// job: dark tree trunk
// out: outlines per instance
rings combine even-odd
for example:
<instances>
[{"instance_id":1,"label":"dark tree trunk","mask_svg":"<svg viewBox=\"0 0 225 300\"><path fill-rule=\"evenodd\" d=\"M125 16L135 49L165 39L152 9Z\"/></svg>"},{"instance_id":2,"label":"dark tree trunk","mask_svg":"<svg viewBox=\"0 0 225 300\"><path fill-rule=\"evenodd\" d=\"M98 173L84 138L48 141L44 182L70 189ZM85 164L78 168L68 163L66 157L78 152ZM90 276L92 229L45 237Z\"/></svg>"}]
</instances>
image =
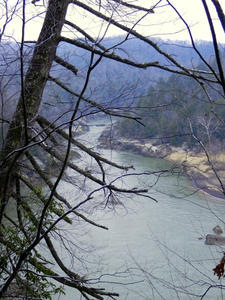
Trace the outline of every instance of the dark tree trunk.
<instances>
[{"instance_id":1,"label":"dark tree trunk","mask_svg":"<svg viewBox=\"0 0 225 300\"><path fill-rule=\"evenodd\" d=\"M51 66L55 57L60 35L65 19L67 9L69 2L68 0L49 0L48 6L43 26L37 42L35 46L32 58L24 80L24 91L20 96L19 101L10 124L2 151L1 155L0 178L0 198L1 202L0 215L0 225L8 197L14 185L14 174L18 167L16 162L23 152L23 150L14 152L28 144L25 138L25 133L26 131L25 124L31 125L36 119L40 105L42 96Z\"/></svg>"}]
</instances>

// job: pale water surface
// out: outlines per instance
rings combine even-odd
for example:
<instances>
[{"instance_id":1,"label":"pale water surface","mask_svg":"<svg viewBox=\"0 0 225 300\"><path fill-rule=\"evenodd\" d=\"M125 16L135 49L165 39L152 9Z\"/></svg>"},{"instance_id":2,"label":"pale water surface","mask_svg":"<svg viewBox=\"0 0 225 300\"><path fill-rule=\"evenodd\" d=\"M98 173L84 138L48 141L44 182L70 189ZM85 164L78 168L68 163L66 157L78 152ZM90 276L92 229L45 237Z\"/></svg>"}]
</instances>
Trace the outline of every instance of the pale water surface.
<instances>
[{"instance_id":1,"label":"pale water surface","mask_svg":"<svg viewBox=\"0 0 225 300\"><path fill-rule=\"evenodd\" d=\"M156 180L156 176L129 177L123 180L123 187L134 186L149 188L149 195L157 199L158 203L150 199L136 196L132 198L121 197L122 205L118 205L113 209L102 210L102 206L96 208L91 218L108 227L108 231L89 226L81 236L84 241L94 245L95 249L90 250L90 255L85 253L83 258L91 262L88 273L93 283L96 276L96 270L105 275L100 279L105 282L105 287L120 293L120 299L127 299L131 300L142 299L200 299L209 286L220 284L212 270L222 256L223 248L204 245L204 236L208 233L212 233L212 228L218 224L224 229L223 223L225 208L223 201L218 199L195 192L189 180L174 170L174 174L170 173L161 177L157 184L151 187ZM153 159L131 154L131 153L106 150L101 151L106 157L124 165L135 165L135 172L152 171L172 168L170 163L160 159ZM97 145L97 137L102 130L101 127L91 126L91 131L80 138ZM202 299L223 299L222 291L213 289ZM72 289L66 288L67 295L54 298L68 300L81 298ZM60 187L64 194L71 196L73 192L70 183L63 182ZM71 238L73 238L73 228L70 227ZM76 262L74 267L76 272Z\"/></svg>"}]
</instances>

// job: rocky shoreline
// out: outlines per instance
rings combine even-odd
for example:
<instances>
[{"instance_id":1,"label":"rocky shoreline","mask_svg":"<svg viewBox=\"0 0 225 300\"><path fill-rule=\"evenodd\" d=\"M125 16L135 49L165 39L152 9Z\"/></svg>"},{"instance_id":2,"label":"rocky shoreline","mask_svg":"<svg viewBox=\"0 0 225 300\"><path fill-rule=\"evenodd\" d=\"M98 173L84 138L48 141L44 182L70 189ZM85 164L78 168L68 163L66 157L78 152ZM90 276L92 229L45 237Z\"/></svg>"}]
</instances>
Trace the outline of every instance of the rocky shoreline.
<instances>
[{"instance_id":1,"label":"rocky shoreline","mask_svg":"<svg viewBox=\"0 0 225 300\"><path fill-rule=\"evenodd\" d=\"M123 151L127 151L147 157L164 159L170 161L177 167L181 169L183 173L190 177L192 183L195 188L211 196L225 200L225 196L222 191L220 184L205 155L203 152L196 151L188 149L185 147L175 147L168 144L163 144L155 142L153 143L140 140L131 140L123 138L113 138L111 129L107 130L103 131L99 139L99 147L103 148ZM218 174L223 182L225 182L225 176L224 172L225 168L225 153L218 153L215 157L212 158L213 164L216 169L217 174Z\"/></svg>"},{"instance_id":2,"label":"rocky shoreline","mask_svg":"<svg viewBox=\"0 0 225 300\"><path fill-rule=\"evenodd\" d=\"M124 138L113 138L111 132L111 130L105 130L103 132L99 138L99 147L109 149L123 151L129 151L135 154L137 154L148 157L160 158L164 158L171 154L173 150L171 146L167 144L160 144L148 142L148 143L136 139L132 140Z\"/></svg>"}]
</instances>

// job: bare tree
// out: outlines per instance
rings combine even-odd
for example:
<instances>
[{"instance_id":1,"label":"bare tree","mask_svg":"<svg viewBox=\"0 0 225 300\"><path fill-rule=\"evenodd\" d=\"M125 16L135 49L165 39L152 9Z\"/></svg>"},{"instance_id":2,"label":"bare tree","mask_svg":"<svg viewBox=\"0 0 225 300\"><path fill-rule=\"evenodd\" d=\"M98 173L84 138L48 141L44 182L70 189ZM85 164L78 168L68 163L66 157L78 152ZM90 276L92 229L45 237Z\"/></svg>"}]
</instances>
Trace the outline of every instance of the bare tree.
<instances>
[{"instance_id":1,"label":"bare tree","mask_svg":"<svg viewBox=\"0 0 225 300\"><path fill-rule=\"evenodd\" d=\"M204 57L199 49L192 33L192 28L185 18L171 1L166 1L169 7L178 17L181 23L183 23L188 33L192 48L200 58L202 68L209 70L210 82L209 77L200 79L197 75L192 73L193 77L197 84L196 90L201 91L201 96L200 103L204 101L208 102L209 107L209 111L197 117L197 121L204 129L204 134L207 135L207 142L203 141L203 135L194 133L192 121L189 118L190 132L192 138L196 141L208 167L207 173L214 178L213 190L217 192L220 198L224 199L225 192L224 187L224 177L222 173L225 165L216 161L216 156L221 150L218 145L215 145L216 140L214 136L214 130L220 126L221 134L224 130L224 117L220 116L217 105L224 106L225 93L224 76L224 57L223 48L219 43L216 28L216 22L220 21L221 28L224 30L224 13L219 1L211 1L215 7L219 18L216 21L213 17L213 7L210 6L209 1L202 0L202 3L211 33L212 44L215 56L215 60L211 63ZM141 266L136 262L138 267L143 273L149 285L153 298L160 299L165 299L163 292L165 287L173 294L173 298L181 299L184 296L191 299L204 299L215 293L216 295L216 290L220 291L222 300L224 292L224 285L223 281L217 281L217 278L211 278L194 263L167 246L158 240L159 247L165 254L165 258L168 262L169 281L159 277L145 267ZM216 267L211 270L212 276L217 275L219 280L224 277L224 252L222 258L218 258L218 263ZM190 276L179 268L179 261L183 261L188 267L196 271L196 277ZM197 167L196 165L186 165L187 159L184 163L190 174L193 169ZM217 220L224 225L224 218ZM210 144L212 147L212 138L215 146L210 150ZM219 249L218 254L219 256L223 247ZM174 256L178 259L173 262ZM213 211L210 212L215 215Z\"/></svg>"},{"instance_id":2,"label":"bare tree","mask_svg":"<svg viewBox=\"0 0 225 300\"><path fill-rule=\"evenodd\" d=\"M86 116L100 113L110 117L127 118L142 123L136 115L126 110L106 106L85 94L94 69L101 66L103 60L108 59L140 69L157 68L192 78L197 81L206 94L209 102L213 105L208 89L213 84L218 85L220 94L225 92L224 74L216 36L206 2L202 1L208 18L212 34L218 71L212 68L197 49L188 25L170 1L152 1L148 7L116 0L94 1L49 0L39 38L35 41L32 56L26 66L24 59L26 20L26 9L31 5L45 5L45 2L33 1L30 5L25 0L21 1L22 36L20 46L20 95L13 115L6 132L1 151L0 182L0 229L1 251L0 262L1 268L0 297L4 296L15 281L29 290L29 295L46 298L50 297L48 290L51 286L50 278L61 284L73 287L86 299L101 299L108 297L115 299L119 294L92 286L89 275L83 277L75 267L71 270L68 264L64 262L53 241L58 240L72 261L80 262L81 258L74 255L77 245L72 244L61 232L62 224L79 227L81 222L107 230L106 226L97 223L91 216L92 209L100 205L106 207L113 204L120 195L136 195L149 197L146 189L136 188L129 189L122 187L119 180L129 175L137 176L137 173L126 173L134 167L120 165L100 155L94 150L78 141L73 135L74 126L80 127L80 120ZM164 5L173 10L187 27L193 48L206 67L206 71L185 66L172 55L166 52L153 40L136 30L137 26L154 13L156 14ZM48 96L48 87L50 83L70 95L73 104L69 111L64 111L61 116L47 118L40 114L43 98ZM140 62L124 54L121 48L131 38L139 39L158 53L163 61ZM61 57L57 51L61 45L70 45L77 49L84 49L89 53L87 66L82 81L76 75L80 72L75 65L68 60ZM71 10L86 15L100 25L102 32L92 35L79 25L78 21L70 17ZM69 160L72 146L76 153L85 154L96 163L94 172L77 161ZM113 45L107 47L103 41L112 27L119 29L125 35ZM79 87L76 91L69 83L54 75L54 67L74 75L73 82L79 82ZM67 199L59 190L59 185L62 180L67 180L78 188ZM107 166L119 169L122 174L113 178L106 173ZM56 165L52 175L42 162L45 157L50 161L51 166ZM222 25L224 22L221 7L217 5L217 1L213 1L217 9ZM44 257L40 249L42 245L46 246L49 257ZM66 177L67 168L80 178ZM6 0L6 24L11 21L11 14L8 18L7 4ZM10 216L10 207L13 207L14 216ZM87 182L87 190L83 194L83 188ZM52 261L58 266L52 270ZM138 175L151 176L151 172ZM4 109L2 109L2 120L4 120ZM167 171L162 169L159 175ZM101 285L101 275L98 281ZM55 287L55 292L60 291Z\"/></svg>"},{"instance_id":3,"label":"bare tree","mask_svg":"<svg viewBox=\"0 0 225 300\"><path fill-rule=\"evenodd\" d=\"M20 286L25 286L31 296L39 295L49 298L48 288L50 284L46 284L46 279L51 278L62 284L74 287L87 299L91 296L97 299L101 299L105 296L116 297L117 293L104 291L104 289L91 287L88 280L64 264L52 241L58 236L71 258L76 259L69 250L68 240L61 235L58 226L61 221L72 223L72 219L82 220L94 226L107 229L104 225L100 225L81 212L86 204L95 200L95 195L101 193L106 206L120 193L141 195L147 191L143 189L128 189L117 187L116 183L121 178L107 179L103 164L109 165L127 172L131 167L120 166L101 156L72 137L72 129L84 114L80 112L81 103L87 103L95 112L102 112L111 116L123 117L127 115L115 112L84 96L92 70L97 66L104 57L130 64L136 64L112 53L112 49L103 47L100 42L91 38L81 29L76 25L65 20L66 14L69 4L77 6L79 2L50 0L46 11L45 18L39 37L35 45L27 70L24 61L24 37L26 22L25 10L27 5L25 1L22 2L22 36L20 50L20 67L21 91L17 106L11 120L2 146L1 157L1 207L0 212L1 234L1 298L15 281ZM89 64L82 88L79 92L74 91L59 80L49 74L54 61L77 76L77 68L56 55L57 46L62 42L70 43L86 49L90 52ZM44 89L49 79L74 97L74 108L66 122L50 122L38 114ZM56 190L65 172L67 166L86 179L98 185L80 197L73 199L66 199ZM86 153L95 160L99 169L100 176L94 175L88 170L68 160L72 144L77 150ZM42 157L48 155L52 161L57 161L58 167L54 182L33 152L36 147ZM90 42L84 43L61 36L62 29L65 23L80 33ZM44 258L37 248L43 240L63 275L50 269L50 262ZM67 142L64 155L61 154L57 146L63 139ZM15 217L10 217L8 208L11 202L14 208ZM98 16L98 11L93 10L90 6L85 5L85 9ZM99 16L110 24L112 19L101 14ZM70 132L62 130L66 124ZM43 193L43 188L47 188L48 192ZM39 284L35 286L38 278ZM113 6L112 12L116 11ZM135 119L136 117L126 116ZM73 183L79 186L78 182Z\"/></svg>"}]
</instances>

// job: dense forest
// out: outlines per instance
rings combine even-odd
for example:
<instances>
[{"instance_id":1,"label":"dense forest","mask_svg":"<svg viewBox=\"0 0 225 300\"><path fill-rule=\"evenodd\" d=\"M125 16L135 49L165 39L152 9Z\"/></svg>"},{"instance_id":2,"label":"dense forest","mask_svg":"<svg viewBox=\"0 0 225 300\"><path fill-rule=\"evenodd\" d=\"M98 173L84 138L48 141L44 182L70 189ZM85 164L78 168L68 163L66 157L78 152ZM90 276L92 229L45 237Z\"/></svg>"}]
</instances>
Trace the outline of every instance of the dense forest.
<instances>
[{"instance_id":1,"label":"dense forest","mask_svg":"<svg viewBox=\"0 0 225 300\"><path fill-rule=\"evenodd\" d=\"M205 141L209 141L213 133L214 139L223 140L218 119L211 112L212 108L203 91L193 79L169 73L157 67L157 63L166 64L165 59L145 45L141 40L131 39L126 44L119 46L114 51L124 58L135 57L136 62L142 64L151 58L157 62L155 68L140 69L111 60L103 59L101 67L94 70L89 81L89 85L85 93L85 97L98 102L109 108L127 107L129 111L132 107L139 118L140 117L144 126L126 119L120 122L116 131L119 136L142 139L161 138L159 142L180 145L185 141L190 147L195 142L190 135L190 121L195 132ZM19 61L11 61L11 57L16 57L19 50L15 44L2 42L0 50L1 57L8 63L3 70L2 75L7 76L8 82L2 80L1 84L4 89L6 100L2 109L9 120L16 105L16 94L20 87L19 72ZM64 89L50 79L45 90L40 109L40 113L51 121L60 116L61 120L67 118L73 110L73 97ZM72 74L68 74L55 64L50 74L71 88L79 91L84 74L87 70L90 53L82 48L75 51L72 46L67 44L62 44L59 48L57 54L66 59L77 68L76 81L72 78ZM193 68L198 66L199 59L188 42L184 41L168 41L155 39L156 43L172 56L176 52L176 58L181 61L183 65L188 65ZM199 41L197 46L202 55L208 59L209 63L213 63L214 59L212 44L205 41ZM212 89L213 99L216 99L213 110L224 120L225 114L225 109L215 85ZM79 115L95 117L100 112L86 103L82 103ZM105 47L115 44L119 44L124 37L109 37L105 42ZM26 44L25 64L29 63L33 50L32 44ZM1 130L1 137L5 132ZM101 77L101 83L98 82Z\"/></svg>"},{"instance_id":2,"label":"dense forest","mask_svg":"<svg viewBox=\"0 0 225 300\"><path fill-rule=\"evenodd\" d=\"M211 84L210 94L207 96L196 81L190 78L179 76L174 74L167 78L159 78L156 84L151 84L148 89L147 93L139 97L134 109L135 113L141 120L142 124L128 120L122 120L117 126L117 134L127 138L144 139L145 141L149 139L156 139L161 143L168 143L172 145L179 146L184 143L189 147L196 146L196 141L193 137L193 133L197 137L205 144L211 144L216 142L218 148L224 140L224 134L221 127L225 120L225 106L219 90L215 84ZM208 100L213 98L213 102ZM222 122L217 121L222 119Z\"/></svg>"},{"instance_id":3,"label":"dense forest","mask_svg":"<svg viewBox=\"0 0 225 300\"><path fill-rule=\"evenodd\" d=\"M119 44L124 40L124 36L107 38L103 44L107 49L112 45L119 45L114 50L114 54L128 60L134 60L138 64L144 64L150 60L154 60L156 63L154 67L146 68L136 68L131 65L125 65L119 62L104 58L101 60L101 67L96 67L89 80L89 84L85 94L86 97L99 102L109 108L123 106L134 106L137 101L138 97L147 93L149 85L155 85L160 78L168 78L169 74L164 70L157 66L169 64L163 56L156 52L142 41L137 39L132 38L125 43ZM58 55L65 58L78 69L76 81L72 80L68 75L62 73L62 70L57 70L57 66L54 67L54 76L66 82L71 88L75 88L79 91L81 87L81 83L88 66L88 62L90 58L90 53L83 49L78 49L74 52L73 46L62 44L58 50ZM187 41L167 41L158 39L153 39L156 44L173 57L176 57L181 64L196 68L200 59L191 46ZM57 99L66 99L69 108L71 105L72 101L67 92L64 91L53 83L48 91L52 94L54 90L54 97L44 97L49 99L53 98L53 102L49 103L53 105L57 95ZM204 41L198 41L197 46L202 55L207 58L210 63L214 58L212 43ZM60 102L58 102L56 109L60 109ZM45 104L44 108L48 109ZM99 83L99 77L101 80Z\"/></svg>"},{"instance_id":4,"label":"dense forest","mask_svg":"<svg viewBox=\"0 0 225 300\"><path fill-rule=\"evenodd\" d=\"M125 36L107 38L104 42L104 46L109 48L112 45L118 44L119 46L114 49L115 54L126 59L131 59L135 58L136 63L143 64L150 59L155 61L157 65L153 68L140 69L107 59L103 59L100 68L98 67L93 71L89 81L88 87L85 93L86 97L99 102L110 108L121 106L134 106L140 96L149 94L148 90L149 86L157 86L157 89L162 88L161 94L165 88L161 82L168 79L168 73L158 67L157 62L161 65L166 63L166 59L161 56L143 42L137 39L129 39L126 44L119 45ZM2 65L1 79L1 88L5 91L4 111L9 119L16 105L17 97L15 97L20 87L20 81L19 74L20 70L19 59L14 59L15 57L19 58L19 50L18 45L12 43L1 43L0 50L1 60L6 62L7 64ZM90 57L90 53L84 49L78 49L74 50L73 46L64 43L63 42L57 50L57 55L65 59L77 68L76 80L74 80L73 75L60 68L55 61L50 75L71 88L80 91L84 75L87 70ZM50 80L45 90L43 100L41 106L41 114L55 119L64 112L68 113L72 111L73 105L73 97L65 90L54 82ZM189 43L185 41L167 41L159 39L153 39L155 43L161 47L166 52L180 60L182 64L191 67L197 66L199 58ZM214 58L212 44L205 41L199 41L197 45L203 56L210 61ZM24 58L25 68L29 64L31 56L33 52L33 44L27 43L25 46L25 53ZM83 114L89 114L90 112L88 105L83 105ZM101 82L98 81L101 77ZM7 81L3 78L7 78Z\"/></svg>"},{"instance_id":5,"label":"dense forest","mask_svg":"<svg viewBox=\"0 0 225 300\"><path fill-rule=\"evenodd\" d=\"M197 145L190 131L190 125L194 132L203 142L212 143L212 138L217 141L217 147L219 147L218 141L222 141L224 137L221 129L222 123L218 121L218 117L225 120L225 108L216 83L211 85L210 97L216 101L210 103L200 85L192 78L169 73L158 67L158 63L165 66L169 63L161 56L143 42L137 39L129 39L126 44L119 45L124 36L107 38L103 45L107 48L118 43L113 52L124 59L135 59L136 63L143 64L150 59L156 62L155 67L141 69L103 58L101 68L97 68L92 72L86 92L85 97L102 104L106 108L117 110L119 107L131 112L141 119L141 124L128 119L119 120L116 130L116 135L132 139L144 139L157 138L157 143L167 143L178 146L184 143L190 147ZM164 51L175 57L181 64L207 72L206 67L199 64L199 57L190 44L186 41L169 41L158 39L153 39ZM71 64L77 67L77 79L75 83L55 67L54 76L64 81L72 88L80 89L83 74L86 70L90 54L85 49L79 49L74 53L70 45L64 45L58 48L59 55L68 59ZM71 96L64 90L52 82L50 82L44 98L49 99L42 104L42 115L49 116L49 110L55 109L55 116L73 109L73 101ZM199 52L216 69L215 56L211 42L206 41L199 41L195 44ZM84 102L80 110L80 114L92 119L99 117L99 111ZM221 54L224 50L222 45L220 45Z\"/></svg>"},{"instance_id":6,"label":"dense forest","mask_svg":"<svg viewBox=\"0 0 225 300\"><path fill-rule=\"evenodd\" d=\"M225 197L224 154L211 151L223 145L224 119L225 77L222 39L218 33L225 30L224 13L219 1L213 0L209 7L206 0L192 2L180 1L174 6L171 1L152 0L148 1L93 0L51 0L45 1L5 0L0 3L0 108L0 298L53 299L54 295L63 299L122 299L151 298L175 299L167 296L166 289L178 299L189 297L201 299L212 289L215 294L211 299L222 295L225 285L218 281L224 274L225 255L221 258L221 251L197 257L193 242L196 237L190 235L190 257L186 256L187 247L178 240L178 234L183 237L195 227L192 223L192 213L188 214L188 229L182 234L178 231L184 224L183 212L192 201L190 197L200 190L221 199ZM133 145L138 149L143 148L143 164L118 157L110 142L110 152L101 148L101 135L106 133L108 140L113 141L110 130L116 133L117 143ZM158 237L148 221L156 217L157 231L162 226L167 232L172 231L172 247L161 239L161 228ZM136 232L137 210L129 205L137 204L143 212L147 211L145 229ZM141 255L130 250L143 249L151 231L160 243L154 251L147 247ZM185 199L179 213L163 205L143 207L165 201L164 196L168 198L165 203L173 206L175 196L179 205ZM194 184L194 192L191 186L183 195L183 174L188 174ZM203 206L196 198L196 212L198 232L204 231L197 209ZM118 240L127 248L116 250L112 236L114 229ZM116 211L123 220L131 212L131 223L120 223L117 218ZM157 168L150 158L152 152L159 158L163 158ZM223 219L207 206L207 210L224 226ZM91 236L95 231L107 245L97 244L97 238ZM156 262L155 257L160 251L165 261ZM182 216L169 230L168 224L178 216ZM199 151L189 148L194 146L193 139L201 146ZM201 35L198 24L206 28L206 36ZM181 154L179 161L170 157L175 153ZM178 242L183 248L180 253L173 241ZM110 255L111 266L104 257L105 252ZM194 9L198 19L190 19ZM124 259L118 264L115 254ZM129 230L124 236L120 235L124 228ZM169 145L183 145L179 150ZM141 287L142 283L147 285L146 293ZM195 279L192 275L192 270L198 271ZM129 239L131 247L124 240L126 235ZM110 225L111 217L117 226ZM202 38L212 42L200 42ZM157 141L158 145L151 143L152 139ZM181 37L185 42L175 41ZM162 206L165 216L159 211ZM179 257L178 261L173 260L173 256ZM125 293L120 293L120 288L125 289ZM168 40L154 37L168 37ZM149 160L149 166L145 162L145 158Z\"/></svg>"}]
</instances>

